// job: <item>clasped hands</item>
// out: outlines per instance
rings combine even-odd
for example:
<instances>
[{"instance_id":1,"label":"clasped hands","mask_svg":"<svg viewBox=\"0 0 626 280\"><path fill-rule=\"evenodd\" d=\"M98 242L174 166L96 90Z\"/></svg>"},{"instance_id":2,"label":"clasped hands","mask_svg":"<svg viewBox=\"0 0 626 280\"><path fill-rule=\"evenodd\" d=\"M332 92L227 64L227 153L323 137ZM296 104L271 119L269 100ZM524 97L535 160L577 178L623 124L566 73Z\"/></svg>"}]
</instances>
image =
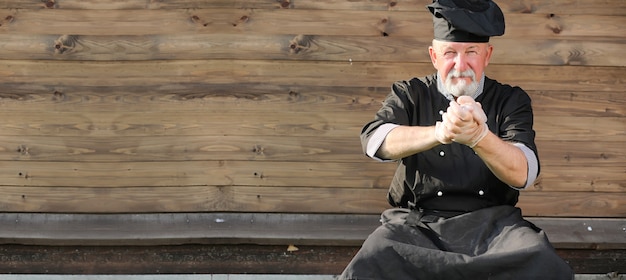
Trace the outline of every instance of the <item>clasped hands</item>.
<instances>
[{"instance_id":1,"label":"clasped hands","mask_svg":"<svg viewBox=\"0 0 626 280\"><path fill-rule=\"evenodd\" d=\"M435 137L441 144L448 144L455 142L466 145L473 148L488 134L489 130L486 122L487 118L482 108L480 103L474 101L474 99L468 96L460 96L456 101L451 101L447 111L442 116L442 122L436 122L435 129Z\"/></svg>"}]
</instances>

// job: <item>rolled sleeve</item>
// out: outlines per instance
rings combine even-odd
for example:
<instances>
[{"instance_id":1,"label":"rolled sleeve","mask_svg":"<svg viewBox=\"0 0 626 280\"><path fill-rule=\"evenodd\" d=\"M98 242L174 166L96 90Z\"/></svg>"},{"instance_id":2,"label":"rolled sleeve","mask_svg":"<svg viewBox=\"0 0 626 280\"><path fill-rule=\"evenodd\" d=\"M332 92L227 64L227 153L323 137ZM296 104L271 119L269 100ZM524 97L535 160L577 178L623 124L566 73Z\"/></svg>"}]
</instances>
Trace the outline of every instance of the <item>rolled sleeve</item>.
<instances>
[{"instance_id":1,"label":"rolled sleeve","mask_svg":"<svg viewBox=\"0 0 626 280\"><path fill-rule=\"evenodd\" d=\"M529 148L525 145L521 143L514 143L513 145L521 149L527 159L528 167L527 181L525 186L521 188L515 188L518 189L525 189L533 184L538 177L539 169L538 159L537 156L533 150Z\"/></svg>"},{"instance_id":2,"label":"rolled sleeve","mask_svg":"<svg viewBox=\"0 0 626 280\"><path fill-rule=\"evenodd\" d=\"M384 141L389 132L400 125L395 124L387 123L378 127L371 137L369 139L367 143L366 152L367 156L376 160L383 162L392 161L390 160L382 159L376 156L376 153Z\"/></svg>"}]
</instances>

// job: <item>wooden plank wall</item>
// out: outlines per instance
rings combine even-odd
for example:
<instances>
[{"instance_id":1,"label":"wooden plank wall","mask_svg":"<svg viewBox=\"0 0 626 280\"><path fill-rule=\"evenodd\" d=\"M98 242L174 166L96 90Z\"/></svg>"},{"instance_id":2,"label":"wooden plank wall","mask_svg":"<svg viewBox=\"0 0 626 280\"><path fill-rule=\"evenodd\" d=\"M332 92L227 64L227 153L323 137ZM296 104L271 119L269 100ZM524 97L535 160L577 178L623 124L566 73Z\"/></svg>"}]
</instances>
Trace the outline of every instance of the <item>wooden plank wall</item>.
<instances>
[{"instance_id":1,"label":"wooden plank wall","mask_svg":"<svg viewBox=\"0 0 626 280\"><path fill-rule=\"evenodd\" d=\"M372 118L393 81L434 73L426 51L432 37L432 20L425 7L429 0L201 0L131 0L109 1L87 0L16 0L0 2L0 212L128 213L229 211L257 212L378 213L389 206L384 199L395 164L374 162L362 155L358 136L362 125ZM625 217L626 213L626 57L623 51L626 41L626 2L622 0L545 0L499 0L507 21L506 36L492 40L496 50L487 74L491 77L524 88L533 97L542 170L540 182L522 194L520 205L528 216Z\"/></svg>"}]
</instances>

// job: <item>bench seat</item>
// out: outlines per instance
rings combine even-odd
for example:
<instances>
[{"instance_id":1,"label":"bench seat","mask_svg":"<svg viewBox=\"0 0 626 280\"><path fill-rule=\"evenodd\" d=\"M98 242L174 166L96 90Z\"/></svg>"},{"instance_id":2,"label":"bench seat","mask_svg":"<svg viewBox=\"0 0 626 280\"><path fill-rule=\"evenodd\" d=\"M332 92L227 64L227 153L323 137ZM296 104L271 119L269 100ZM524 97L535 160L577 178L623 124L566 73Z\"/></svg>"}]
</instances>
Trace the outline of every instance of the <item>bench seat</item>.
<instances>
[{"instance_id":1,"label":"bench seat","mask_svg":"<svg viewBox=\"0 0 626 280\"><path fill-rule=\"evenodd\" d=\"M90 262L102 262L115 256L116 260L107 267L100 266L98 273L108 273L112 270L119 273L138 273L139 269L150 270L151 265L169 273L277 273L336 274L345 266L364 240L379 224L379 215L368 215L273 213L193 213L109 214L1 213L0 218L0 231L0 255L16 261L7 262L3 261L0 270L15 273L31 273L38 256L42 259L49 255L62 256L75 263L58 266L54 273L82 273L86 266L94 269ZM626 272L626 219L608 218L566 218L526 217L530 221L543 228L560 255L573 266L578 273ZM146 263L142 266L130 267L126 263ZM52 267L55 262L47 262Z\"/></svg>"}]
</instances>

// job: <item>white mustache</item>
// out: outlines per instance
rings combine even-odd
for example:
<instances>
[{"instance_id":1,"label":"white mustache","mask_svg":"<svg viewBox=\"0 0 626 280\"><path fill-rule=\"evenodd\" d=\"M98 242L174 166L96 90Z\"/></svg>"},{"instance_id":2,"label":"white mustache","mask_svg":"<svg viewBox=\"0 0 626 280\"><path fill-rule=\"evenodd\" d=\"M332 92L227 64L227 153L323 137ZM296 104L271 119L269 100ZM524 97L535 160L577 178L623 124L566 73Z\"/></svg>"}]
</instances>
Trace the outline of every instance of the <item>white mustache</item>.
<instances>
[{"instance_id":1,"label":"white mustache","mask_svg":"<svg viewBox=\"0 0 626 280\"><path fill-rule=\"evenodd\" d=\"M447 76L448 81L449 80L453 78L471 78L472 81L475 81L475 73L470 69L460 72L454 69L451 69Z\"/></svg>"},{"instance_id":2,"label":"white mustache","mask_svg":"<svg viewBox=\"0 0 626 280\"><path fill-rule=\"evenodd\" d=\"M476 76L474 71L470 69L460 72L454 69L451 69L446 78L444 84L445 88L449 91L449 93L457 97L463 95L468 95L472 94L478 87L478 83L476 80ZM471 79L470 83L463 80L458 81L455 85L452 81L453 78L469 78Z\"/></svg>"}]
</instances>

